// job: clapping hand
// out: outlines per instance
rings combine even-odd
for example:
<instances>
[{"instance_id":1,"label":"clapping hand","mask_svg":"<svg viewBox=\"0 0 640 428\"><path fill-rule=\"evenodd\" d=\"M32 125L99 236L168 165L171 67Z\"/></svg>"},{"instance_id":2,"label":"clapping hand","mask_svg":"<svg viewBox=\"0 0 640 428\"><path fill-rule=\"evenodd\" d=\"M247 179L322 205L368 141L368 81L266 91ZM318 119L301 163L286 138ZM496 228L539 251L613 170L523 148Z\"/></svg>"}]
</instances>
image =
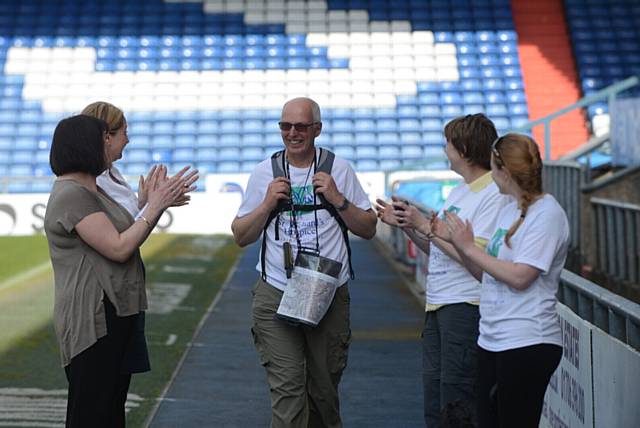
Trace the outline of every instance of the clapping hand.
<instances>
[{"instance_id":1,"label":"clapping hand","mask_svg":"<svg viewBox=\"0 0 640 428\"><path fill-rule=\"evenodd\" d=\"M155 174L159 174L161 165L152 165L145 179L141 174L139 178L138 193L138 208L140 209L146 205L148 198L149 184L153 179L155 183L156 181Z\"/></svg>"},{"instance_id":2,"label":"clapping hand","mask_svg":"<svg viewBox=\"0 0 640 428\"><path fill-rule=\"evenodd\" d=\"M193 168L184 178L185 181L183 187L183 191L182 193L171 206L174 207L178 207L186 205L190 202L191 197L186 194L198 188L194 184L199 178L199 171ZM187 172L191 167L186 165L178 174L183 174Z\"/></svg>"},{"instance_id":3,"label":"clapping hand","mask_svg":"<svg viewBox=\"0 0 640 428\"><path fill-rule=\"evenodd\" d=\"M473 229L471 223L467 220L463 222L457 214L450 212L445 212L445 221L443 223L447 231L450 241L457 249L462 250L470 245L474 245L474 238Z\"/></svg>"},{"instance_id":4,"label":"clapping hand","mask_svg":"<svg viewBox=\"0 0 640 428\"><path fill-rule=\"evenodd\" d=\"M391 226L400 227L398 220L394 213L392 205L388 203L381 199L376 199L376 204L375 208L377 213L378 218L380 218L382 222Z\"/></svg>"},{"instance_id":5,"label":"clapping hand","mask_svg":"<svg viewBox=\"0 0 640 428\"><path fill-rule=\"evenodd\" d=\"M185 167L172 177L167 177L167 168L163 165L159 165L157 174L153 174L147 184L148 201L149 205L154 204L163 210L181 201L186 196L185 194L195 189L192 184L198 179L197 170L191 171L186 177L184 174L190 167Z\"/></svg>"}]
</instances>

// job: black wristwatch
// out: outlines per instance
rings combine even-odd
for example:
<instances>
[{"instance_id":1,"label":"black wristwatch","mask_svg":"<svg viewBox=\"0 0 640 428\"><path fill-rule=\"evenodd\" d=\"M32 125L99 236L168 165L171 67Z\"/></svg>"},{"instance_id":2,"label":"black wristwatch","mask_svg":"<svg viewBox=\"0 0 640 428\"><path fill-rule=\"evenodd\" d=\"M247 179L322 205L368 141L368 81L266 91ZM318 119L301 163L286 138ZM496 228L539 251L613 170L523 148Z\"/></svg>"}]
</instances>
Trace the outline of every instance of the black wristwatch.
<instances>
[{"instance_id":1,"label":"black wristwatch","mask_svg":"<svg viewBox=\"0 0 640 428\"><path fill-rule=\"evenodd\" d=\"M350 204L349 200L345 197L343 203L335 208L339 211L345 211L348 207Z\"/></svg>"}]
</instances>

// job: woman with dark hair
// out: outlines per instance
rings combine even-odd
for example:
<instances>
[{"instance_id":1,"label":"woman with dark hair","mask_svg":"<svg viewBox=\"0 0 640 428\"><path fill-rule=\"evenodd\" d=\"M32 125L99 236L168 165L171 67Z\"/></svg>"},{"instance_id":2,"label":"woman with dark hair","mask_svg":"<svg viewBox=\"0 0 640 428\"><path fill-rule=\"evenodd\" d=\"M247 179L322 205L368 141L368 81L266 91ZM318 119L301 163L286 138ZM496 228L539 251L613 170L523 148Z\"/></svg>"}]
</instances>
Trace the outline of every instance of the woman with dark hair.
<instances>
[{"instance_id":1,"label":"woman with dark hair","mask_svg":"<svg viewBox=\"0 0 640 428\"><path fill-rule=\"evenodd\" d=\"M96 179L97 186L129 212L135 220L145 214L148 199L149 185L167 179L167 168L163 165L153 165L146 178L140 175L137 195L113 163L122 158L124 149L129 142L127 130L128 126L124 113L121 109L107 102L97 101L86 106L81 114L95 117L104 121L108 127L105 151L106 168ZM132 343L130 349L131 355L129 371L133 373L142 373L151 369L145 335L145 313L141 312L137 322L136 331L132 338ZM190 197L187 193L196 188L190 185L198 179L197 170L192 170L186 177L190 188L184 195L174 203L172 207L182 206L188 204ZM189 165L179 172L184 175L189 169ZM155 221L151 224L155 227Z\"/></svg>"},{"instance_id":2,"label":"woman with dark hair","mask_svg":"<svg viewBox=\"0 0 640 428\"><path fill-rule=\"evenodd\" d=\"M148 201L144 214L135 221L129 213L96 185L96 178L106 169L105 149L108 127L104 121L84 114L61 120L55 129L50 154L50 165L57 178L51 191L44 222L55 279L54 325L69 386L66 427L123 427L125 423L125 403L131 376L132 343L140 315L147 307L144 270L139 250L160 215L189 189L188 179L181 174L165 180L156 175L149 184Z\"/></svg>"},{"instance_id":3,"label":"woman with dark hair","mask_svg":"<svg viewBox=\"0 0 640 428\"><path fill-rule=\"evenodd\" d=\"M478 407L480 427L538 427L545 392L551 376L559 364L562 353L562 337L556 309L556 294L560 276L567 256L569 237L569 228L566 214L553 196L542 192L542 160L536 143L528 135L508 134L495 141L492 147L492 175L501 192L509 197L510 202L500 211L493 236L485 252L475 246L472 226L453 213L447 213L446 222L436 224L435 233L452 242L471 271L483 270L480 302L479 369Z\"/></svg>"}]
</instances>

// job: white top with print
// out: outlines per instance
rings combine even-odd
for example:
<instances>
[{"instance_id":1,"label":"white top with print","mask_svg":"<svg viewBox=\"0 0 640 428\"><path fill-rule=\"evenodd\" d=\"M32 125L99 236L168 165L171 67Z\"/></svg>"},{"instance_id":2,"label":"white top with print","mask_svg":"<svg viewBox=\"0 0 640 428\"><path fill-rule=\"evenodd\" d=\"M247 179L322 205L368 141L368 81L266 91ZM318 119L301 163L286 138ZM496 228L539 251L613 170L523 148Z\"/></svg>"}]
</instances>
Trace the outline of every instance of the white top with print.
<instances>
[{"instance_id":1,"label":"white top with print","mask_svg":"<svg viewBox=\"0 0 640 428\"><path fill-rule=\"evenodd\" d=\"M275 218L267 230L266 265L267 283L283 291L287 281L284 266L283 242L291 242L294 259L297 252L295 233L290 212L284 212L280 214L279 227L279 240L275 241ZM320 255L342 262L340 280L341 285L349 280L349 271L347 250L341 230L336 220L325 210L317 210ZM256 166L249 179L244 196L236 217L242 217L252 212L263 202L268 186L274 180L270 157ZM358 180L353 169L347 161L335 156L331 174L339 191L353 204L359 208L366 210L371 209L371 203ZM313 205L312 170L290 166L292 189L295 204ZM296 213L298 229L301 241L303 247L316 248L316 234L313 211ZM260 272L261 267L259 259L256 269ZM316 202L320 205L320 198Z\"/></svg>"},{"instance_id":2,"label":"white top with print","mask_svg":"<svg viewBox=\"0 0 640 428\"><path fill-rule=\"evenodd\" d=\"M480 239L489 240L495 228L495 221L501 208L507 199L500 194L496 185L493 181L490 172L469 184L463 183L452 190L438 215L444 219L444 211L455 212L463 221L469 220L473 227L475 237ZM428 273L426 281L426 305L436 305L478 301L480 294L480 283L467 271L465 267L448 256L432 243L430 249Z\"/></svg>"},{"instance_id":3,"label":"white top with print","mask_svg":"<svg viewBox=\"0 0 640 428\"><path fill-rule=\"evenodd\" d=\"M556 295L560 275L565 263L569 242L569 226L565 212L552 195L546 194L530 206L523 222L510 240L511 248L505 244L504 237L510 227L520 216L520 210L514 197L501 211L497 223L497 228L487 248L487 252L498 259L527 264L538 269L542 272L535 281L525 290L517 290L497 280L485 272L482 281L480 305L480 334L477 343L486 350L496 352L544 343L562 345L560 327L556 310Z\"/></svg>"}]
</instances>

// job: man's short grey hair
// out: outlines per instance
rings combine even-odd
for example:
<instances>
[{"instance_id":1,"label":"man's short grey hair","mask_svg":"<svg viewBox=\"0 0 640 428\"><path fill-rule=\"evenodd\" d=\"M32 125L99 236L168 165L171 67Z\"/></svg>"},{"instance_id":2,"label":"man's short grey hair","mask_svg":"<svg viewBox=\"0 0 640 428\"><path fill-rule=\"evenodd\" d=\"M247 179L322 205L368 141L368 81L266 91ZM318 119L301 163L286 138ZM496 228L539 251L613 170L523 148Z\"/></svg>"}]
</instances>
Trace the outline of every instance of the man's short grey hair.
<instances>
[{"instance_id":1,"label":"man's short grey hair","mask_svg":"<svg viewBox=\"0 0 640 428\"><path fill-rule=\"evenodd\" d=\"M317 102L310 98L304 97L300 97L289 100L284 104L283 109L290 103L296 101L304 100L309 103L312 113L312 118L314 122L321 122L321 113L320 108Z\"/></svg>"}]
</instances>

